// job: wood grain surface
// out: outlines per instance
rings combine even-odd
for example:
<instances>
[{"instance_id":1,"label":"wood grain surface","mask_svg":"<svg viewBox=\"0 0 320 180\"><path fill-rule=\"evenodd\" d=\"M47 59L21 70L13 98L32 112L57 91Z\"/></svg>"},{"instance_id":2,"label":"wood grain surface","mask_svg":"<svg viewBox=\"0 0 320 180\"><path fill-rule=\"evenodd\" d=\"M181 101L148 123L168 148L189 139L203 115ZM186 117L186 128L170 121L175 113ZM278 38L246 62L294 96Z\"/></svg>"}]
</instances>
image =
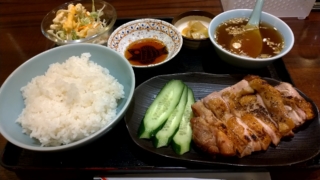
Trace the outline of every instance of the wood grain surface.
<instances>
[{"instance_id":1,"label":"wood grain surface","mask_svg":"<svg viewBox=\"0 0 320 180\"><path fill-rule=\"evenodd\" d=\"M60 4L65 2L65 0L0 0L0 86L14 69L30 58L48 49L52 48L54 44L45 38L41 32L40 25L43 17L52 9ZM318 107L320 107L320 31L320 12L312 12L306 19L302 20L295 18L282 18L290 26L294 33L295 39L295 43L292 49L283 59L283 60L295 86L303 92L315 102ZM117 9L118 19L151 17L155 18L172 17L187 10L205 10L215 14L222 12L221 4L219 0L107 0ZM310 170L271 172L272 179L290 179L311 180L320 179L320 170ZM29 179L28 176L18 178L15 173L0 166L0 179L3 180ZM0 150L2 151L6 145L6 141L0 134ZM62 174L60 179L64 179Z\"/></svg>"}]
</instances>

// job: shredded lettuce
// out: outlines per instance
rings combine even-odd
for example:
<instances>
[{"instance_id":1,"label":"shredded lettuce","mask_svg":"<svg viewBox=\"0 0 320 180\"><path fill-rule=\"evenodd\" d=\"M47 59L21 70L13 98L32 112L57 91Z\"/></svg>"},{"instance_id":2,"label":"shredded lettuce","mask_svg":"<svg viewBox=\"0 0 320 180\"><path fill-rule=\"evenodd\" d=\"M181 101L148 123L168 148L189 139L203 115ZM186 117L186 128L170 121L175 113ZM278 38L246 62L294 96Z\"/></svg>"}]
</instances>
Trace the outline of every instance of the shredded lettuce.
<instances>
[{"instance_id":1,"label":"shredded lettuce","mask_svg":"<svg viewBox=\"0 0 320 180\"><path fill-rule=\"evenodd\" d=\"M75 5L71 4L68 5L68 10L62 9L57 11L56 16L53 20L53 23L50 28L47 32L58 39L63 40L75 40L88 37L94 35L93 32L98 33L102 31L106 26L105 20L101 21L100 19L103 14L102 10L106 7L104 6L96 11L94 4L94 0L92 0L92 12L87 11L83 5L79 3ZM74 13L74 15L70 15L70 13Z\"/></svg>"}]
</instances>

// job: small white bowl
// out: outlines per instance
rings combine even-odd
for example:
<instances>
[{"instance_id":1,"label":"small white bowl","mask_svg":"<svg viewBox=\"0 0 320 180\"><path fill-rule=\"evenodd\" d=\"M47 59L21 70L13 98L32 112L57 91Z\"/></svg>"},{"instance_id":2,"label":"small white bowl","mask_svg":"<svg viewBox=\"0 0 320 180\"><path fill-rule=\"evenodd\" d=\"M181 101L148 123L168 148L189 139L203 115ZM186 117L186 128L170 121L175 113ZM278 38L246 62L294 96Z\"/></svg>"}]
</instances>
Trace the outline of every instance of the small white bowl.
<instances>
[{"instance_id":1,"label":"small white bowl","mask_svg":"<svg viewBox=\"0 0 320 180\"><path fill-rule=\"evenodd\" d=\"M187 11L180 14L174 17L172 21L172 24L178 29L181 34L183 30L183 29L187 27L189 21L199 21L205 26L208 28L209 24L213 18L215 16L211 13L206 11L197 10L193 10L191 11ZM190 49L196 50L202 48L209 46L211 43L209 37L208 38L200 39L195 39L189 38L183 35L182 34L183 40L183 47Z\"/></svg>"},{"instance_id":2,"label":"small white bowl","mask_svg":"<svg viewBox=\"0 0 320 180\"><path fill-rule=\"evenodd\" d=\"M149 38L153 38L162 41L166 45L168 50L168 54L167 58L163 61L159 63L155 64L143 65L136 65L130 64L136 68L148 68L158 66L163 64L169 61L175 57L181 49L183 41L180 32L171 24L162 20L145 18L146 19L140 19L131 21L122 25L115 30L110 36L107 46L112 49L117 51L121 54L124 55L127 48L132 42L142 39Z\"/></svg>"},{"instance_id":3,"label":"small white bowl","mask_svg":"<svg viewBox=\"0 0 320 180\"><path fill-rule=\"evenodd\" d=\"M237 55L230 52L223 48L216 42L215 37L215 33L216 29L219 25L227 20L234 18L238 18L245 17L249 18L253 9L235 9L233 10L226 11L218 15L213 18L209 25L209 35L210 39L214 46L217 53L221 59L230 64L237 67L249 69L256 69L265 67L270 64L274 61L279 59L288 53L292 49L294 42L294 36L292 31L288 25L283 21L277 17L271 14L262 11L261 17L261 21L266 23L276 28L282 36L284 40L284 47L280 53L273 57L260 59L261 58L253 58Z\"/></svg>"}]
</instances>

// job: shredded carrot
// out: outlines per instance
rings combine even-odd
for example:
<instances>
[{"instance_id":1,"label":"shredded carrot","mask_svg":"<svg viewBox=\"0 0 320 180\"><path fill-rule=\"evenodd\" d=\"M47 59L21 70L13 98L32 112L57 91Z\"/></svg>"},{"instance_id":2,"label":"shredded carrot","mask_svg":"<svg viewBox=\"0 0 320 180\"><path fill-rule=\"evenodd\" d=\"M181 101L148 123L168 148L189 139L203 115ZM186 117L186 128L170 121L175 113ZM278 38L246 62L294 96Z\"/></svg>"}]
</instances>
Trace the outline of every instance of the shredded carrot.
<instances>
[{"instance_id":1,"label":"shredded carrot","mask_svg":"<svg viewBox=\"0 0 320 180\"><path fill-rule=\"evenodd\" d=\"M98 18L102 15L98 13L98 17L94 14L91 13L96 13L94 9L92 12L87 11L81 4L73 5L74 4L69 4L68 6L68 10L60 10L57 12L65 12L63 13L57 13L52 25L50 27L51 29L47 31L49 32L50 30L50 33L59 39L68 40L72 40L77 39L84 38L88 35L88 30L92 29L96 29L99 26L103 27L107 25L104 21L100 21L100 18ZM106 7L103 6L99 11L101 11L101 10ZM81 11L79 9L80 7Z\"/></svg>"}]
</instances>

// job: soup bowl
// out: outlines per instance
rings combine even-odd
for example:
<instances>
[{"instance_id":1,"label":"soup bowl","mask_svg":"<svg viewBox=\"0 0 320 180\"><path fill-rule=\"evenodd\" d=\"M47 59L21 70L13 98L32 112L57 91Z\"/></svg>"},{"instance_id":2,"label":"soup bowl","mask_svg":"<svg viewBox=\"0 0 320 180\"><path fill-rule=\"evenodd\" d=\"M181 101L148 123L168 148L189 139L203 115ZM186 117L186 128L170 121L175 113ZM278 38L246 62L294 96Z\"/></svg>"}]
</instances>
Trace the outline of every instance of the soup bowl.
<instances>
[{"instance_id":1,"label":"soup bowl","mask_svg":"<svg viewBox=\"0 0 320 180\"><path fill-rule=\"evenodd\" d=\"M275 28L280 33L282 37L284 42L284 46L280 53L274 56L266 58L250 58L252 57L238 55L230 52L217 43L216 38L216 30L219 25L224 22L230 19L235 18L249 18L252 12L252 9L236 9L232 10L226 11L214 17L211 21L208 28L209 37L214 46L215 49L219 57L224 61L233 66L241 68L250 69L257 69L265 67L272 63L273 61L281 59L285 55L292 49L294 42L294 36L292 31L288 25L283 21L279 18L271 14L264 12L261 13L261 21ZM256 46L253 43L252 46Z\"/></svg>"}]
</instances>

